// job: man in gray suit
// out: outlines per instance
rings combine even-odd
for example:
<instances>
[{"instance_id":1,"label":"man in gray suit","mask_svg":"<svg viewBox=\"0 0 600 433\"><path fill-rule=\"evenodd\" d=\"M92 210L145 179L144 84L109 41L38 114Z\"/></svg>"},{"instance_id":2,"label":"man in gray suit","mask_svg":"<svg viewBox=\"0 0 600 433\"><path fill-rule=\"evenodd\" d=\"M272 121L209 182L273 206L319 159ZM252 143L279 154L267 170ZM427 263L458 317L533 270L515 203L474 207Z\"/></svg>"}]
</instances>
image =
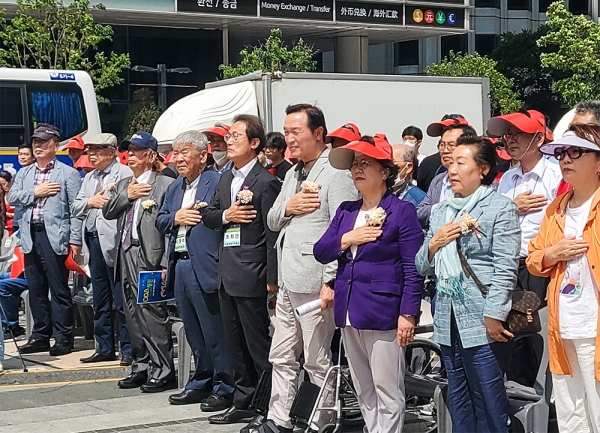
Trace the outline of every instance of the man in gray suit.
<instances>
[{"instance_id":1,"label":"man in gray suit","mask_svg":"<svg viewBox=\"0 0 600 433\"><path fill-rule=\"evenodd\" d=\"M86 175L79 193L71 208L73 214L83 218L83 227L84 235L83 254L89 266L93 292L94 330L96 345L96 352L88 357L79 359L84 363L102 362L115 360L115 346L112 313L114 304L119 322L119 338L121 345L121 365L131 365L131 347L130 338L123 309L123 299L120 285L114 276L114 267L116 259L119 236L117 229L117 221L104 219L101 210L103 205L108 201L114 187L121 180L133 176L132 170L127 166L119 163L116 157L117 139L113 134L103 133L84 140L89 160L95 169Z\"/></svg>"},{"instance_id":2,"label":"man in gray suit","mask_svg":"<svg viewBox=\"0 0 600 433\"><path fill-rule=\"evenodd\" d=\"M46 124L39 124L32 136L33 152L36 158L36 163L20 170L8 195L9 204L22 207L18 225L21 231L21 248L25 256L25 272L27 277L30 303L34 321L33 331L28 343L21 347L21 353L31 353L49 351L52 356L64 355L72 351L73 341L73 306L68 281L69 272L64 264L68 254L78 255L81 250L81 219L70 213L70 206L75 200L80 188L81 180L78 172L55 158L61 136L57 127ZM56 343L50 349L49 340L53 336ZM49 300L48 290L50 290L51 300Z\"/></svg>"},{"instance_id":3,"label":"man in gray suit","mask_svg":"<svg viewBox=\"0 0 600 433\"><path fill-rule=\"evenodd\" d=\"M328 161L329 151L324 140L327 133L324 115L319 108L308 104L287 106L284 130L287 145L293 156L300 161L295 168L287 172L280 194L268 214L267 222L271 230L280 232L276 245L279 259L279 288L277 296L276 313L273 320L275 330L269 357L273 367L271 397L268 418L282 432L291 431L292 427L289 414L297 389L300 355L304 353L304 368L308 373L312 384L320 386L331 363L331 343L335 327L331 308L333 300L333 282L338 264L334 263L324 266L313 258L313 245L327 229L340 203L344 201L357 199L358 195L348 171L341 171L333 168ZM299 318L293 311L300 305L321 298L323 311L315 311ZM304 181L318 185L317 189L310 190Z\"/></svg>"},{"instance_id":4,"label":"man in gray suit","mask_svg":"<svg viewBox=\"0 0 600 433\"><path fill-rule=\"evenodd\" d=\"M154 227L159 210L163 204L168 186L173 182L173 178L151 171L157 156L158 145L155 138L146 132L138 131L128 140L121 143L119 150L129 152L128 166L132 169L134 177L125 178L116 184L115 190L102 208L104 217L108 220L117 220L117 231L121 236L119 243L116 276L120 275L123 292L126 318L131 339L133 361L131 374L118 383L118 387L127 389L139 387L144 392L157 392L176 388L173 360L173 349L166 302L138 304L139 271L162 271L164 282L167 265L167 259L165 251L165 237Z\"/></svg>"}]
</instances>

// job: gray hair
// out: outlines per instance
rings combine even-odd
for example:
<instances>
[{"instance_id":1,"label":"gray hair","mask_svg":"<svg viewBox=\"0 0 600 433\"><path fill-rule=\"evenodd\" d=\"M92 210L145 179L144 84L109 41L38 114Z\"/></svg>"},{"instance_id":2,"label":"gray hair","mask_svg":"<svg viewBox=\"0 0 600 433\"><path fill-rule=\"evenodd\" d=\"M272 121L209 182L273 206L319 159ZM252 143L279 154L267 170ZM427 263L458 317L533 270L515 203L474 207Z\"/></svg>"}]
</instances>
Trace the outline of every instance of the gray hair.
<instances>
[{"instance_id":1,"label":"gray hair","mask_svg":"<svg viewBox=\"0 0 600 433\"><path fill-rule=\"evenodd\" d=\"M413 164L416 158L417 160L417 155L415 150L414 148L407 145L401 144L397 144L392 146L394 148L402 147L404 151L402 153L402 160L405 162L413 162Z\"/></svg>"},{"instance_id":2,"label":"gray hair","mask_svg":"<svg viewBox=\"0 0 600 433\"><path fill-rule=\"evenodd\" d=\"M174 148L179 145L190 144L198 151L201 152L207 150L208 146L208 140L205 134L199 131L195 130L189 130L191 131L186 131L179 134L174 139L172 147Z\"/></svg>"},{"instance_id":3,"label":"gray hair","mask_svg":"<svg viewBox=\"0 0 600 433\"><path fill-rule=\"evenodd\" d=\"M578 103L575 107L575 114L583 114L592 113L596 121L596 122L600 122L600 100L587 100Z\"/></svg>"}]
</instances>

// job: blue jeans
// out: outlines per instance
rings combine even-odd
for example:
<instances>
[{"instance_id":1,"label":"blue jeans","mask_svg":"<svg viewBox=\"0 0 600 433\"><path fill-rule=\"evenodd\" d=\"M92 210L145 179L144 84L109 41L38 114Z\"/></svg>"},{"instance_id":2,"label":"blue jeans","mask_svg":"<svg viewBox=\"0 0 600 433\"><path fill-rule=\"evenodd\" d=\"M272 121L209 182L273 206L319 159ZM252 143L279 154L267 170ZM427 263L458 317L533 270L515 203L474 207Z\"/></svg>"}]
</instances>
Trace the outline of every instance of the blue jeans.
<instances>
[{"instance_id":1,"label":"blue jeans","mask_svg":"<svg viewBox=\"0 0 600 433\"><path fill-rule=\"evenodd\" d=\"M499 363L490 344L467 348L463 348L455 321L452 316L451 338L452 346L441 345L442 355L448 377L449 409L453 425L453 432L460 433L468 432L477 433L506 433L508 429L507 425L509 404Z\"/></svg>"},{"instance_id":2,"label":"blue jeans","mask_svg":"<svg viewBox=\"0 0 600 433\"><path fill-rule=\"evenodd\" d=\"M18 312L20 301L20 296L27 288L27 280L23 278L10 278L6 279L0 279L0 302L7 316L5 318L0 309L0 317L3 329L16 328L19 324Z\"/></svg>"}]
</instances>

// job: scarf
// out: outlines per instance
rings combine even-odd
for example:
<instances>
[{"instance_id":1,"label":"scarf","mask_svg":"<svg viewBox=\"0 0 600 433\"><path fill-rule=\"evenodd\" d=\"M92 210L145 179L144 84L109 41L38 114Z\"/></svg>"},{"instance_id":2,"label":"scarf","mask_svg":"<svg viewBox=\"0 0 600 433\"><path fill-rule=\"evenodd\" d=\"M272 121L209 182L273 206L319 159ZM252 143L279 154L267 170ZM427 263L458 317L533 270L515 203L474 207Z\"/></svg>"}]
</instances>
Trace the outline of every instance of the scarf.
<instances>
[{"instance_id":1,"label":"scarf","mask_svg":"<svg viewBox=\"0 0 600 433\"><path fill-rule=\"evenodd\" d=\"M454 240L438 250L434 257L434 261L437 279L437 290L448 295L454 295L464 297L466 293L463 283L463 274L456 244L457 240ZM444 224L451 222L459 222L463 214L469 212L482 200L492 193L493 189L487 186L480 186L474 193L467 197L457 197L450 189L446 198L447 206Z\"/></svg>"}]
</instances>

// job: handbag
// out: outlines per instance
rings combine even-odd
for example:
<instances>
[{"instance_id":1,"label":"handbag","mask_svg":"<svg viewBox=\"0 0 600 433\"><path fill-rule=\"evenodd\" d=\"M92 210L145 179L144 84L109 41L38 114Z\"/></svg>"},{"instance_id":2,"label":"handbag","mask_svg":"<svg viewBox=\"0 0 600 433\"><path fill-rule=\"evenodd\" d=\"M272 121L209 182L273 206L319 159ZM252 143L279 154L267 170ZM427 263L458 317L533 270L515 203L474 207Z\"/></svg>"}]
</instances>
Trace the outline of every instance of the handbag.
<instances>
[{"instance_id":1,"label":"handbag","mask_svg":"<svg viewBox=\"0 0 600 433\"><path fill-rule=\"evenodd\" d=\"M516 336L536 333L541 331L541 322L538 311L541 305L541 301L539 297L534 291L513 290L511 295L512 299L512 306L505 323L505 328ZM472 279L485 298L488 293L487 289L475 274L468 263L457 242L457 246L459 258L461 265L466 276Z\"/></svg>"}]
</instances>

